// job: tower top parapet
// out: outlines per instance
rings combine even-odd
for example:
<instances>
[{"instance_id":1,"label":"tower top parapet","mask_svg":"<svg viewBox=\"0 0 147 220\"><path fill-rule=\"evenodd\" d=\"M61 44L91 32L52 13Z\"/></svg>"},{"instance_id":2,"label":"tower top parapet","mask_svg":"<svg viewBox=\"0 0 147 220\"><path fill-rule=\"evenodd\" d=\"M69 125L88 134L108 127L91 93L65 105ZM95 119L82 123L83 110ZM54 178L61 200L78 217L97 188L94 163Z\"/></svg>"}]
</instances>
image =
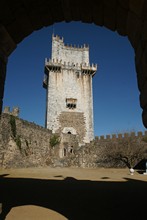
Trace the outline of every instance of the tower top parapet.
<instances>
[{"instance_id":1,"label":"tower top parapet","mask_svg":"<svg viewBox=\"0 0 147 220\"><path fill-rule=\"evenodd\" d=\"M69 63L67 62L74 63L80 63L78 64L87 63L85 64L89 65L89 45L85 44L80 46L78 44L78 46L70 44L65 44L64 41L63 36L62 38L57 35L56 36L52 35L52 55L51 59L58 60L62 60L63 64L64 62Z\"/></svg>"},{"instance_id":2,"label":"tower top parapet","mask_svg":"<svg viewBox=\"0 0 147 220\"><path fill-rule=\"evenodd\" d=\"M55 41L59 42L60 43L66 47L67 48L72 49L70 48L75 49L80 49L78 50L85 49L89 49L89 45L88 44L84 44L80 46L78 44L77 47L74 43L74 45L70 44L65 44L64 42L64 38L57 35L54 36L54 33L52 36L52 42Z\"/></svg>"},{"instance_id":3,"label":"tower top parapet","mask_svg":"<svg viewBox=\"0 0 147 220\"><path fill-rule=\"evenodd\" d=\"M65 41L64 40L63 36L62 39L60 36L56 35L54 37L54 33L52 36L52 41L55 40L61 42Z\"/></svg>"}]
</instances>

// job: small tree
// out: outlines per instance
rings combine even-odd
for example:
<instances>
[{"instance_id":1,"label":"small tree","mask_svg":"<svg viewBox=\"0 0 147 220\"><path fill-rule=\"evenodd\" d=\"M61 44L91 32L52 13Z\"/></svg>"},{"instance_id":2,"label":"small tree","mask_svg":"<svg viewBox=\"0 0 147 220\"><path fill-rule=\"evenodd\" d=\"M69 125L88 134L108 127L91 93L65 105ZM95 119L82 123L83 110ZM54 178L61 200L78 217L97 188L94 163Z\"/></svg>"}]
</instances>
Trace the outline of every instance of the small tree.
<instances>
[{"instance_id":1,"label":"small tree","mask_svg":"<svg viewBox=\"0 0 147 220\"><path fill-rule=\"evenodd\" d=\"M52 148L60 143L60 136L57 134L55 134L51 136L50 141L50 145Z\"/></svg>"}]
</instances>

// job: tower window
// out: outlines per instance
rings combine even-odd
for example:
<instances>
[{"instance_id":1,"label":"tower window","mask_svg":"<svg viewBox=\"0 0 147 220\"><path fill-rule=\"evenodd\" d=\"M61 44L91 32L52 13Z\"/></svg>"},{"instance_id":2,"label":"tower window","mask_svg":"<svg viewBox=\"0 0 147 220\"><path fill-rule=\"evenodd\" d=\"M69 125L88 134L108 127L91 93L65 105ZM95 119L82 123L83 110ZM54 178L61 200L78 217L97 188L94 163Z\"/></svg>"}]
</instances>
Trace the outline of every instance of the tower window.
<instances>
[{"instance_id":1,"label":"tower window","mask_svg":"<svg viewBox=\"0 0 147 220\"><path fill-rule=\"evenodd\" d=\"M66 100L66 107L70 109L75 109L76 108L77 100L78 99L68 98Z\"/></svg>"}]
</instances>

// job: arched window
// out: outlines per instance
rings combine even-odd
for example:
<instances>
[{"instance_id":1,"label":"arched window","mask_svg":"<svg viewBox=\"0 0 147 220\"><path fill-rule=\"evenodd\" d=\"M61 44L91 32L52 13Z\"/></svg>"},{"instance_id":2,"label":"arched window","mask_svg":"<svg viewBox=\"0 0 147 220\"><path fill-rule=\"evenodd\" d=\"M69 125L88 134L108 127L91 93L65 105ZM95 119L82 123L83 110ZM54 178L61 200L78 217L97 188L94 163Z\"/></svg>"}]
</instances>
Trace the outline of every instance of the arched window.
<instances>
[{"instance_id":1,"label":"arched window","mask_svg":"<svg viewBox=\"0 0 147 220\"><path fill-rule=\"evenodd\" d=\"M73 152L73 146L71 146L70 151L71 155Z\"/></svg>"},{"instance_id":2,"label":"arched window","mask_svg":"<svg viewBox=\"0 0 147 220\"><path fill-rule=\"evenodd\" d=\"M66 156L67 152L65 147L63 150L63 156Z\"/></svg>"}]
</instances>

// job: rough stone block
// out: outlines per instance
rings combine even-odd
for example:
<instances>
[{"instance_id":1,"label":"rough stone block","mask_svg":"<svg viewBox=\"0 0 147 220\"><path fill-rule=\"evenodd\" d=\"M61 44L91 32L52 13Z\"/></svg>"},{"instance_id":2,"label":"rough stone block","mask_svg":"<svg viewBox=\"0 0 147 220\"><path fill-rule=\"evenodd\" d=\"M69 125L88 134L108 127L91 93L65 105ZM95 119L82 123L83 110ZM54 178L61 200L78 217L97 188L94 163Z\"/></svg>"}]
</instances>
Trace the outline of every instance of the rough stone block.
<instances>
[{"instance_id":1,"label":"rough stone block","mask_svg":"<svg viewBox=\"0 0 147 220\"><path fill-rule=\"evenodd\" d=\"M135 132L131 132L130 136L133 137L135 137Z\"/></svg>"},{"instance_id":2,"label":"rough stone block","mask_svg":"<svg viewBox=\"0 0 147 220\"><path fill-rule=\"evenodd\" d=\"M110 8L106 6L104 8L104 26L105 26L110 29L114 31L115 29L116 31L116 11L111 8Z\"/></svg>"},{"instance_id":3,"label":"rough stone block","mask_svg":"<svg viewBox=\"0 0 147 220\"><path fill-rule=\"evenodd\" d=\"M114 9L115 7L116 9L117 4L117 0L111 0L107 1L109 0L104 0L104 5L108 6L109 7Z\"/></svg>"},{"instance_id":4,"label":"rough stone block","mask_svg":"<svg viewBox=\"0 0 147 220\"><path fill-rule=\"evenodd\" d=\"M140 17L143 10L144 4L146 0L134 0L136 1L132 0L129 0L129 7L131 11L135 13L138 17Z\"/></svg>"},{"instance_id":5,"label":"rough stone block","mask_svg":"<svg viewBox=\"0 0 147 220\"><path fill-rule=\"evenodd\" d=\"M9 33L4 26L0 25L0 46L1 50L3 50L6 56L10 55L16 47L16 45L14 41L10 35Z\"/></svg>"},{"instance_id":6,"label":"rough stone block","mask_svg":"<svg viewBox=\"0 0 147 220\"><path fill-rule=\"evenodd\" d=\"M106 138L103 136L104 135L100 136L100 140L104 140Z\"/></svg>"},{"instance_id":7,"label":"rough stone block","mask_svg":"<svg viewBox=\"0 0 147 220\"><path fill-rule=\"evenodd\" d=\"M128 138L129 137L129 133L124 133L124 138Z\"/></svg>"},{"instance_id":8,"label":"rough stone block","mask_svg":"<svg viewBox=\"0 0 147 220\"><path fill-rule=\"evenodd\" d=\"M143 135L144 134L140 131L138 132L137 133L138 137L142 137Z\"/></svg>"},{"instance_id":9,"label":"rough stone block","mask_svg":"<svg viewBox=\"0 0 147 220\"><path fill-rule=\"evenodd\" d=\"M118 0L118 1L121 6L122 8L123 6L123 8L128 10L129 8L129 0Z\"/></svg>"},{"instance_id":10,"label":"rough stone block","mask_svg":"<svg viewBox=\"0 0 147 220\"><path fill-rule=\"evenodd\" d=\"M117 14L116 25L116 29L119 34L125 36L127 31L126 32L127 23L128 11L119 6L117 9Z\"/></svg>"},{"instance_id":11,"label":"rough stone block","mask_svg":"<svg viewBox=\"0 0 147 220\"><path fill-rule=\"evenodd\" d=\"M140 104L143 109L145 108L146 105L147 107L147 79L145 83L145 85L144 83L142 90L141 88L140 99Z\"/></svg>"},{"instance_id":12,"label":"rough stone block","mask_svg":"<svg viewBox=\"0 0 147 220\"><path fill-rule=\"evenodd\" d=\"M118 134L118 139L122 139L122 134Z\"/></svg>"},{"instance_id":13,"label":"rough stone block","mask_svg":"<svg viewBox=\"0 0 147 220\"><path fill-rule=\"evenodd\" d=\"M139 40L140 40L141 33L141 29L142 25L141 26L142 21L132 12L129 11L128 15L127 26L127 34L131 44L135 50L135 48L137 48Z\"/></svg>"},{"instance_id":14,"label":"rough stone block","mask_svg":"<svg viewBox=\"0 0 147 220\"><path fill-rule=\"evenodd\" d=\"M103 18L104 10L104 5L101 3L96 4L98 5L93 5L92 9L93 11L92 10L93 17L93 21L96 25L103 26L104 22L104 16Z\"/></svg>"},{"instance_id":15,"label":"rough stone block","mask_svg":"<svg viewBox=\"0 0 147 220\"><path fill-rule=\"evenodd\" d=\"M106 135L106 139L108 140L112 137L110 135Z\"/></svg>"}]
</instances>

